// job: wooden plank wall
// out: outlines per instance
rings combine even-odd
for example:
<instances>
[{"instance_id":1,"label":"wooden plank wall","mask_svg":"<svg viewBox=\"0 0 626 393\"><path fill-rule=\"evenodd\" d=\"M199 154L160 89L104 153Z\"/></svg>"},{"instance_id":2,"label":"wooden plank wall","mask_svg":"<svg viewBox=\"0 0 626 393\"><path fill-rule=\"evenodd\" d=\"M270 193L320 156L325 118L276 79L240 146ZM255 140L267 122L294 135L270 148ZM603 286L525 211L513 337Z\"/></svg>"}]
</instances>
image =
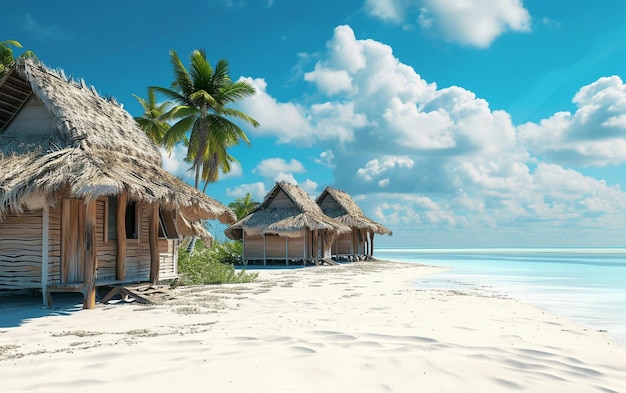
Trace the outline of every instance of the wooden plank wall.
<instances>
[{"instance_id":1,"label":"wooden plank wall","mask_svg":"<svg viewBox=\"0 0 626 393\"><path fill-rule=\"evenodd\" d=\"M26 212L20 215L9 215L0 224L0 289L41 288L41 280L42 230L43 226L42 211Z\"/></svg>"},{"instance_id":2,"label":"wooden plank wall","mask_svg":"<svg viewBox=\"0 0 626 393\"><path fill-rule=\"evenodd\" d=\"M256 260L263 259L263 252L264 248L263 237L255 235L256 236L246 235L244 234L245 238L244 243L244 258L247 260Z\"/></svg>"},{"instance_id":3,"label":"wooden plank wall","mask_svg":"<svg viewBox=\"0 0 626 393\"><path fill-rule=\"evenodd\" d=\"M352 236L351 232L346 234L341 234L336 241L338 243L332 247L332 254L343 255L352 255L351 243L352 245Z\"/></svg>"},{"instance_id":4,"label":"wooden plank wall","mask_svg":"<svg viewBox=\"0 0 626 393\"><path fill-rule=\"evenodd\" d=\"M61 205L49 208L49 239L48 262L49 265L48 270L48 284L60 284L61 282Z\"/></svg>"},{"instance_id":5,"label":"wooden plank wall","mask_svg":"<svg viewBox=\"0 0 626 393\"><path fill-rule=\"evenodd\" d=\"M41 256L42 248L43 210L27 212L18 215L8 215L4 221L0 222L0 289L41 288ZM137 206L140 225L139 239L128 239L127 280L148 280L150 271L150 253L148 240L149 204L141 204ZM97 225L96 230L98 258L97 281L115 281L117 245L116 239L109 239L105 232L111 224L110 220L105 220L107 203L104 198L96 200ZM57 285L61 283L61 203L49 209L48 285ZM175 250L178 245L178 239L161 239L159 241L160 262L161 260L160 274L161 278L175 278L177 273L175 258Z\"/></svg>"},{"instance_id":6,"label":"wooden plank wall","mask_svg":"<svg viewBox=\"0 0 626 393\"><path fill-rule=\"evenodd\" d=\"M116 270L117 242L115 239L109 239L108 234L110 230L108 223L109 219L107 213L108 201L104 198L96 200L96 231L97 253L98 262L97 271L97 281L112 281L116 279Z\"/></svg>"},{"instance_id":7,"label":"wooden plank wall","mask_svg":"<svg viewBox=\"0 0 626 393\"><path fill-rule=\"evenodd\" d=\"M288 257L291 259L295 259L299 260L304 258L305 250L304 246L305 246L305 237L299 237L297 238L288 238Z\"/></svg>"},{"instance_id":8,"label":"wooden plank wall","mask_svg":"<svg viewBox=\"0 0 626 393\"><path fill-rule=\"evenodd\" d=\"M271 236L267 235L269 236L265 236L265 247L266 259L286 259L286 237L276 236Z\"/></svg>"},{"instance_id":9,"label":"wooden plank wall","mask_svg":"<svg viewBox=\"0 0 626 393\"><path fill-rule=\"evenodd\" d=\"M175 249L178 245L178 240L174 239L169 239L159 238L158 242L159 246L160 266L159 275L160 279L171 279L176 277L177 273L175 261L174 257L175 253L174 254Z\"/></svg>"}]
</instances>

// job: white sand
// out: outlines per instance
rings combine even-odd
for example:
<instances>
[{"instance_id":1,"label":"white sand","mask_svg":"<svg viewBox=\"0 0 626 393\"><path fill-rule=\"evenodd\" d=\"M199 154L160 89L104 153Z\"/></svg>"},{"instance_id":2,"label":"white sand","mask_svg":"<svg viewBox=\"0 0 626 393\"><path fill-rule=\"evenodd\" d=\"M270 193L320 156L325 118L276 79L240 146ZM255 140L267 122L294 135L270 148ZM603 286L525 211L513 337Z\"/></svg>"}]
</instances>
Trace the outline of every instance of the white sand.
<instances>
[{"instance_id":1,"label":"white sand","mask_svg":"<svg viewBox=\"0 0 626 393\"><path fill-rule=\"evenodd\" d=\"M264 270L255 284L184 288L176 289L177 298L154 307L136 304L98 305L96 310L81 311L71 303L57 301L53 310L42 309L38 299L23 300L0 298L0 392L67 392L164 391L272 392L626 392L626 349L612 340L607 333L594 331L515 300L498 298L484 291L463 292L422 289L411 285L411 281L438 269L405 264L364 262L349 265L291 270Z\"/></svg>"}]
</instances>

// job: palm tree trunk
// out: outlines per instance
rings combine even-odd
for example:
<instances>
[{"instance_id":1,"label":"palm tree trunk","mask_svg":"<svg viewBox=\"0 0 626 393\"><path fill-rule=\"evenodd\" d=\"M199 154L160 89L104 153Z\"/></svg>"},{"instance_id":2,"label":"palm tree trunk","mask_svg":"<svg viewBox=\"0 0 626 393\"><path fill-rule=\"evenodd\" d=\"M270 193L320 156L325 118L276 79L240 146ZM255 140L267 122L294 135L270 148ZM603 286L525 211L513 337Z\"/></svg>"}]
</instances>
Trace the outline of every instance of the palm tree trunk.
<instances>
[{"instance_id":1,"label":"palm tree trunk","mask_svg":"<svg viewBox=\"0 0 626 393\"><path fill-rule=\"evenodd\" d=\"M186 253L192 254L195 246L195 244L197 240L197 236L193 236L190 243L189 244L186 250L188 252Z\"/></svg>"}]
</instances>

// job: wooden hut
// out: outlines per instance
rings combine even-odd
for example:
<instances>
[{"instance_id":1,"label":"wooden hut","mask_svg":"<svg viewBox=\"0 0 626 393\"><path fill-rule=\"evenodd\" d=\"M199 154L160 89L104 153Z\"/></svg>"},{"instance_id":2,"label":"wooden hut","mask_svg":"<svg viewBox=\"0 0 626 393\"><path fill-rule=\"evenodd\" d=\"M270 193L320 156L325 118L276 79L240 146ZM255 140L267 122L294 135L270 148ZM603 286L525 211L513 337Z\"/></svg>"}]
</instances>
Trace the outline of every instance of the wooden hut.
<instances>
[{"instance_id":1,"label":"wooden hut","mask_svg":"<svg viewBox=\"0 0 626 393\"><path fill-rule=\"evenodd\" d=\"M265 198L263 202L250 214L225 230L225 234L231 239L243 241L243 259L248 263L283 263L287 266L291 263L305 264L309 262L317 264L323 258L331 258L331 245L338 234L350 231L348 228L324 215L320 208L305 191L298 186L284 182L278 182Z\"/></svg>"},{"instance_id":2,"label":"wooden hut","mask_svg":"<svg viewBox=\"0 0 626 393\"><path fill-rule=\"evenodd\" d=\"M365 216L360 208L350 195L343 191L328 186L317 198L316 202L326 215L351 228L350 232L339 235L332 245L332 253L339 259L348 259L357 260L365 258L372 258L374 250L374 234L384 234L391 235L392 233L389 229Z\"/></svg>"},{"instance_id":3,"label":"wooden hut","mask_svg":"<svg viewBox=\"0 0 626 393\"><path fill-rule=\"evenodd\" d=\"M102 98L93 88L67 78L59 71L53 71L33 59L18 59L17 63L0 82L0 289L40 289L44 295L44 302L50 303L50 292L71 291L83 293L85 309L95 307L95 286L145 281L152 282L177 276L177 248L181 234L206 234L197 221L216 218L225 223L235 222L235 216L231 210L163 170L160 152L123 108L113 100Z\"/></svg>"}]
</instances>

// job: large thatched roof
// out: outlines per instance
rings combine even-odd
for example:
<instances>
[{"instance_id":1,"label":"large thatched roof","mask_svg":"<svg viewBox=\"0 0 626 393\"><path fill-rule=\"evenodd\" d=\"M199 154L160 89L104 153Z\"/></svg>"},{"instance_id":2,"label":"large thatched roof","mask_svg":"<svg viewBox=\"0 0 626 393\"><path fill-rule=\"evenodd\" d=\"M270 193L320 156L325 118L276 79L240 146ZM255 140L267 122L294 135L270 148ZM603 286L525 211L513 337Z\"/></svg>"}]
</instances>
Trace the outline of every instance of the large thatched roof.
<instances>
[{"instance_id":1,"label":"large thatched roof","mask_svg":"<svg viewBox=\"0 0 626 393\"><path fill-rule=\"evenodd\" d=\"M101 97L93 88L65 77L62 72L50 70L37 60L19 58L15 66L0 82L0 108L4 114L0 119L0 220L8 211L19 212L26 208L34 209L53 204L58 193L67 193L71 197L88 199L128 192L129 200L155 202L166 208L177 208L191 221L216 218L225 223L233 222L236 218L231 210L163 170L160 153L155 145L142 131L131 116L115 101ZM33 99L39 100L53 117L52 131L40 132L36 129L21 133L10 132L12 119L18 119L21 106Z\"/></svg>"},{"instance_id":2,"label":"large thatched roof","mask_svg":"<svg viewBox=\"0 0 626 393\"><path fill-rule=\"evenodd\" d=\"M325 215L320 208L305 191L298 186L284 182L278 182L267 195L264 200L252 213L226 229L225 234L232 239L241 239L243 230L248 234L272 234L290 237L302 236L308 230L327 230L341 233L350 232L349 228Z\"/></svg>"},{"instance_id":3,"label":"large thatched roof","mask_svg":"<svg viewBox=\"0 0 626 393\"><path fill-rule=\"evenodd\" d=\"M386 234L391 236L392 232L381 224L377 223L366 216L351 196L344 191L329 186L316 198L316 203L320 205L324 213L328 216L351 228L365 229L376 234Z\"/></svg>"}]
</instances>

